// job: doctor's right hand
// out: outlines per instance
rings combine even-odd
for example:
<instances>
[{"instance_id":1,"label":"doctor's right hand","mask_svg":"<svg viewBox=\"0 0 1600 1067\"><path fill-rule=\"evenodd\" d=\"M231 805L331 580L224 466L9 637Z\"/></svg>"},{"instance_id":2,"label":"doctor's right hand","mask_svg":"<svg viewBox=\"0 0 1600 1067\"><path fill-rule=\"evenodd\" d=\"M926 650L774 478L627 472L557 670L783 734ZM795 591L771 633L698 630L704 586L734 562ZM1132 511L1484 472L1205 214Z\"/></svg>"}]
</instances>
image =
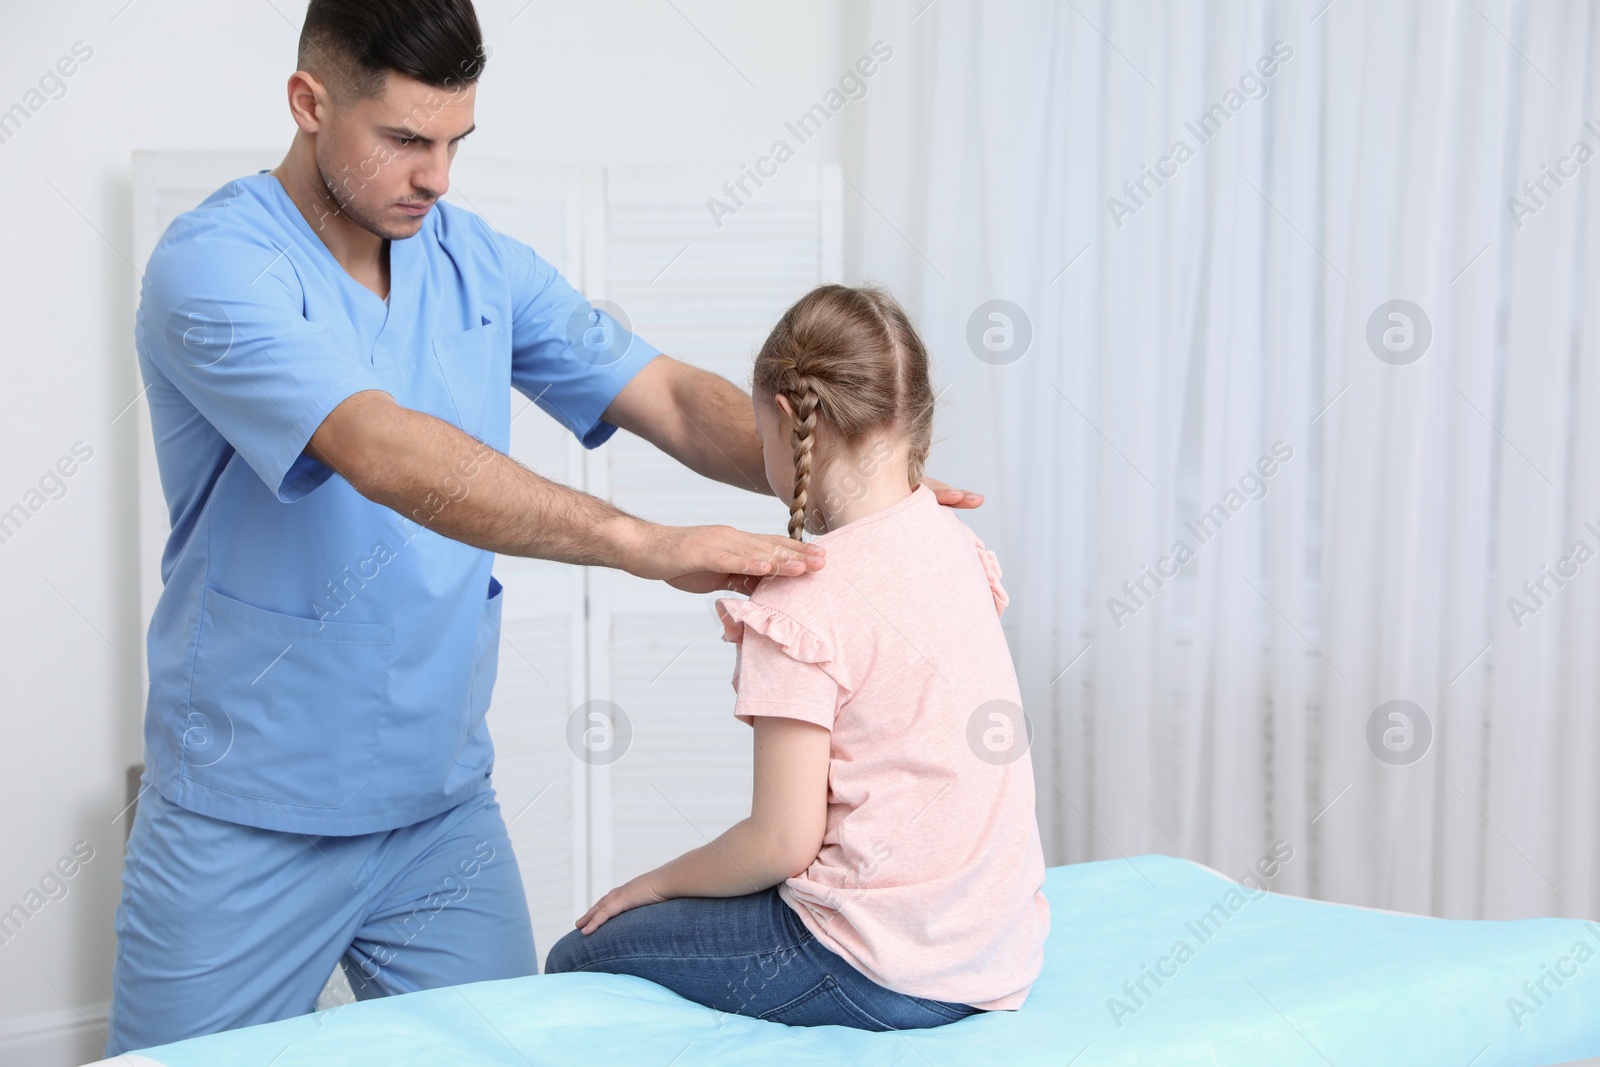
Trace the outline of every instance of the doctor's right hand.
<instances>
[{"instance_id":1,"label":"doctor's right hand","mask_svg":"<svg viewBox=\"0 0 1600 1067\"><path fill-rule=\"evenodd\" d=\"M663 580L677 589L698 594L726 590L749 594L761 578L772 576L796 576L821 569L826 559L822 546L796 541L780 535L751 534L725 525L682 527L646 525L631 550L627 570L638 577Z\"/></svg>"}]
</instances>

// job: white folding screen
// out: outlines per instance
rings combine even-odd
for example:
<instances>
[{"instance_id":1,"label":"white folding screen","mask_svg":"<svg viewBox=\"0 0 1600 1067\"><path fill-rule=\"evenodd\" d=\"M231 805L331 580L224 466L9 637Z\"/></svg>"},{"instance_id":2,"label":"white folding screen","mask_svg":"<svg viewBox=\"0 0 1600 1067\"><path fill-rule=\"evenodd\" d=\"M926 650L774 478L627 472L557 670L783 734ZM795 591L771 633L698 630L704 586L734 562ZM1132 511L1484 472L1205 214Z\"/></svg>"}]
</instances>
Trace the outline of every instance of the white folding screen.
<instances>
[{"instance_id":1,"label":"white folding screen","mask_svg":"<svg viewBox=\"0 0 1600 1067\"><path fill-rule=\"evenodd\" d=\"M750 812L750 731L731 717L733 657L706 598L694 598L620 572L593 569L590 581L590 698L611 700L629 716L633 730L629 755L609 766L591 768L591 892L599 891L705 841ZM839 223L840 183L836 168L794 168L771 179L718 228L707 207L707 197L721 194L725 175L656 170L611 170L606 174L604 233L590 245L605 257L591 277L591 299L603 298L622 308L640 335L677 357L748 387L753 353L784 309L818 281L838 278L841 243ZM702 479L634 436L620 435L592 457L591 488L631 513L673 525L725 523L757 531L784 533L788 512L774 498Z\"/></svg>"},{"instance_id":2,"label":"white folding screen","mask_svg":"<svg viewBox=\"0 0 1600 1067\"><path fill-rule=\"evenodd\" d=\"M733 650L723 642L709 601L615 571L500 556L494 572L506 588L498 682L488 719L496 748L495 783L521 868L541 956L594 897L612 885L705 840L749 812L750 732L731 717ZM782 310L811 286L841 274L840 181L836 167L787 167L717 225L706 199L720 197L727 175L662 169L576 169L462 157L453 168L450 199L534 248L589 297L619 307L637 333L671 355L747 386L753 353ZM669 524L725 523L749 529L783 533L788 514L773 498L702 479L635 436L621 432L592 452L518 394L513 397L511 455L546 477L594 493L643 518ZM232 179L277 164L281 152L149 152L134 155L135 261L143 265L168 222ZM160 588L159 559L168 529L145 405L139 402L141 626L148 621ZM632 734L627 751L612 764L582 760L568 748L568 718L584 704L609 700L627 714Z\"/></svg>"},{"instance_id":3,"label":"white folding screen","mask_svg":"<svg viewBox=\"0 0 1600 1067\"><path fill-rule=\"evenodd\" d=\"M505 587L498 676L488 719L496 750L494 782L523 878L540 953L571 926L575 901L586 892L585 777L564 743L567 713L585 699L584 578L581 569L542 560L499 556L493 571ZM497 230L525 242L581 289L585 262L584 190L595 178L573 169L463 158L452 169L452 188L446 199L481 215ZM512 394L511 456L546 478L582 489L586 482L586 452L567 430L520 394Z\"/></svg>"}]
</instances>

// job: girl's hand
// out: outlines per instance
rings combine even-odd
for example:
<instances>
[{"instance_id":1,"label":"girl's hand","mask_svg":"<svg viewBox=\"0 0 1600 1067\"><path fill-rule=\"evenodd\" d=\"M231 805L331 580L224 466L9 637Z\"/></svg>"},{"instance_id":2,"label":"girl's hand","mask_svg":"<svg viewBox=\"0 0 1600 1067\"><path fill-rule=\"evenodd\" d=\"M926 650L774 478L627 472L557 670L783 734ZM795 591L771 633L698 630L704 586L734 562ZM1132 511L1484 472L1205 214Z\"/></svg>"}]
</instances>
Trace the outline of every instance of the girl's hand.
<instances>
[{"instance_id":1,"label":"girl's hand","mask_svg":"<svg viewBox=\"0 0 1600 1067\"><path fill-rule=\"evenodd\" d=\"M632 879L627 883L608 892L574 923L587 937L612 917L641 906L662 902L668 898L657 889L651 873Z\"/></svg>"}]
</instances>

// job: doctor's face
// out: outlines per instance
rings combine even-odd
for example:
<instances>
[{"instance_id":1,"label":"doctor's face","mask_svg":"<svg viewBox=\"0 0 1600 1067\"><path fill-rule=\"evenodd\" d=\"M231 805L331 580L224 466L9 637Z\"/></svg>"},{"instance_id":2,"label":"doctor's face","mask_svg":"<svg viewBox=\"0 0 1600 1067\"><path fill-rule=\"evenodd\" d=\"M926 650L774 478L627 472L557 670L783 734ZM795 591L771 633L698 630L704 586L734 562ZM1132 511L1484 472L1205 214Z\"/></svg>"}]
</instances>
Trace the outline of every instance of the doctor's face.
<instances>
[{"instance_id":1,"label":"doctor's face","mask_svg":"<svg viewBox=\"0 0 1600 1067\"><path fill-rule=\"evenodd\" d=\"M449 168L461 140L474 128L475 82L435 87L396 72L386 73L383 90L375 96L326 103L327 118L316 132L316 159L323 183L344 217L378 236L394 241L417 234L429 209L449 189Z\"/></svg>"}]
</instances>

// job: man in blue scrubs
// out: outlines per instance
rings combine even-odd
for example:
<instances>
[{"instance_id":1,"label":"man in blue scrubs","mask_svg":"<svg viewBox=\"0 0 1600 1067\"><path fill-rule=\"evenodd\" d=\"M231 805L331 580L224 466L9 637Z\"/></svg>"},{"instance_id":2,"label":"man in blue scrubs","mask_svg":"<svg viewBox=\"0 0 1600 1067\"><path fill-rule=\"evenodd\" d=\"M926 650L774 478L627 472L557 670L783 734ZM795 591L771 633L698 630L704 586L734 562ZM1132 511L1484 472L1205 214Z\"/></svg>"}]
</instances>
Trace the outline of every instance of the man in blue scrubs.
<instances>
[{"instance_id":1,"label":"man in blue scrubs","mask_svg":"<svg viewBox=\"0 0 1600 1067\"><path fill-rule=\"evenodd\" d=\"M707 477L765 493L762 455L748 396L726 381L665 356L589 305L545 260L470 212L440 202L457 145L472 130L475 89L487 53L469 0L311 0L287 97L299 132L278 168L231 182L171 225L149 260L135 332L172 528L161 565L165 587L150 624L145 783L124 867L108 1054L307 1012L337 962L361 998L538 972L523 888L489 779L493 753L484 718L495 677L501 598L489 568L496 552L621 569L693 592L743 588L762 574L796 575L823 565L819 547L723 527L663 528L542 477L507 458L513 386L593 449L623 426ZM945 504L976 507L978 497L929 481Z\"/></svg>"}]
</instances>

